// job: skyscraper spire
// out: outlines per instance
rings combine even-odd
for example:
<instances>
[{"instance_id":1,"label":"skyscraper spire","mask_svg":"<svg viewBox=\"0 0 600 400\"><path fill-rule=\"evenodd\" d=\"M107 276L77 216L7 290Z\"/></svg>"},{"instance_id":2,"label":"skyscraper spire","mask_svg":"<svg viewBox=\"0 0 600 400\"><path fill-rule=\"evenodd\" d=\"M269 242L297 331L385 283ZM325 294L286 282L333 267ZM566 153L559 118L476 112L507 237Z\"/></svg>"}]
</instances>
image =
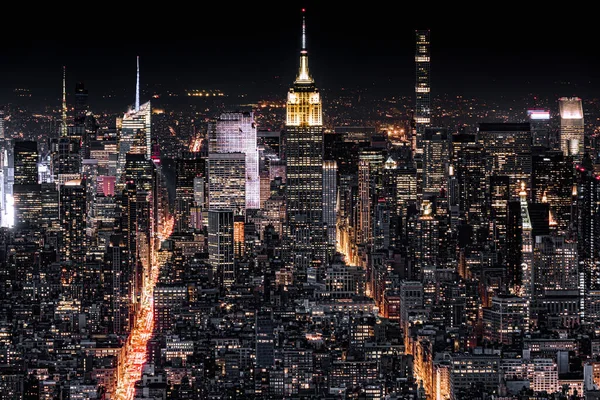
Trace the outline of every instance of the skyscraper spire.
<instances>
[{"instance_id":1,"label":"skyscraper spire","mask_svg":"<svg viewBox=\"0 0 600 400\"><path fill-rule=\"evenodd\" d=\"M63 87L62 108L62 123L61 136L66 137L68 136L67 127L67 120L66 122L67 115L66 94L66 66L63 66Z\"/></svg>"},{"instance_id":2,"label":"skyscraper spire","mask_svg":"<svg viewBox=\"0 0 600 400\"><path fill-rule=\"evenodd\" d=\"M135 106L135 110L136 112L139 111L140 105L140 98L139 93L140 95L139 80L139 56L137 56L137 66L136 85L136 91Z\"/></svg>"},{"instance_id":3,"label":"skyscraper spire","mask_svg":"<svg viewBox=\"0 0 600 400\"><path fill-rule=\"evenodd\" d=\"M302 50L305 51L306 51L306 27L305 14L305 9L302 9L303 15L302 34Z\"/></svg>"},{"instance_id":4,"label":"skyscraper spire","mask_svg":"<svg viewBox=\"0 0 600 400\"><path fill-rule=\"evenodd\" d=\"M306 31L305 10L303 7L302 11L303 15L302 32L302 44L300 60L300 66L298 75L295 82L298 83L312 83L314 82L309 73L308 66L308 56L306 46Z\"/></svg>"}]
</instances>

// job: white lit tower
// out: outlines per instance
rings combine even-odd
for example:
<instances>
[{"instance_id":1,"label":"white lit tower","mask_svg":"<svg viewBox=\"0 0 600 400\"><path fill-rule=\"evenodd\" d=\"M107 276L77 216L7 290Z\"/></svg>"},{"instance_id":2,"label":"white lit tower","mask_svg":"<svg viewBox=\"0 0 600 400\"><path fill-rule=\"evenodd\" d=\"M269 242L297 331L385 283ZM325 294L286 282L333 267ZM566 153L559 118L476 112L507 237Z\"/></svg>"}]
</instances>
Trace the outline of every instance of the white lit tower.
<instances>
[{"instance_id":1,"label":"white lit tower","mask_svg":"<svg viewBox=\"0 0 600 400\"><path fill-rule=\"evenodd\" d=\"M260 189L259 166L259 158L257 142L257 126L255 121L253 112L224 112L214 121L210 123L208 132L209 138L209 153L241 153L245 154L245 168L246 174L245 181L246 209L256 209L260 208Z\"/></svg>"},{"instance_id":2,"label":"white lit tower","mask_svg":"<svg viewBox=\"0 0 600 400\"><path fill-rule=\"evenodd\" d=\"M140 105L139 66L139 55L137 61L136 88L135 103L134 108L128 110L122 118L121 122L119 143L118 145L119 151L117 171L117 175L118 183L123 184L122 179L124 171L127 153L133 153L144 154L150 161L152 148L151 143L151 102L149 101Z\"/></svg>"},{"instance_id":3,"label":"white lit tower","mask_svg":"<svg viewBox=\"0 0 600 400\"><path fill-rule=\"evenodd\" d=\"M416 47L415 60L416 68L415 101L415 112L414 116L416 127L416 151L418 154L422 153L423 144L422 143L422 138L426 127L431 127L431 107L430 84L430 30L416 30Z\"/></svg>"},{"instance_id":4,"label":"white lit tower","mask_svg":"<svg viewBox=\"0 0 600 400\"><path fill-rule=\"evenodd\" d=\"M579 97L561 97L559 100L560 126L560 141L561 149L566 156L573 156L573 160L577 162L581 160L584 154L585 149L584 136L584 125L582 101Z\"/></svg>"},{"instance_id":5,"label":"white lit tower","mask_svg":"<svg viewBox=\"0 0 600 400\"><path fill-rule=\"evenodd\" d=\"M288 91L286 111L286 170L287 246L287 253L296 273L300 280L304 279L307 268L314 262L323 264L325 260L326 236L323 220L323 135L322 104L319 90L315 87L315 83L309 72L308 63L308 53L306 49L306 28L305 19L303 14L302 35L302 44L299 71L293 85Z\"/></svg>"}]
</instances>

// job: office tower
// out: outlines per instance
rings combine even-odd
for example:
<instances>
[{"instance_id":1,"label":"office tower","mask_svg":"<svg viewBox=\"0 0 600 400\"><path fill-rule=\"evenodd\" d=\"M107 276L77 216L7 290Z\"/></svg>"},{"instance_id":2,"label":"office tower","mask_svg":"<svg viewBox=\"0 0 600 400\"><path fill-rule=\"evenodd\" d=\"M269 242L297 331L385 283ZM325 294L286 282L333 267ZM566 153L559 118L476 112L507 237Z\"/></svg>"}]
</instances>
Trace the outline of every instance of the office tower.
<instances>
[{"instance_id":1,"label":"office tower","mask_svg":"<svg viewBox=\"0 0 600 400\"><path fill-rule=\"evenodd\" d=\"M308 53L306 49L306 30L305 20L303 15L302 36L299 71L293 85L289 90L287 97L285 134L286 138L286 182L287 236L289 243L289 253L291 262L301 278L312 261L325 262L325 235L323 223L323 132L322 105L319 91L308 69Z\"/></svg>"},{"instance_id":2,"label":"office tower","mask_svg":"<svg viewBox=\"0 0 600 400\"><path fill-rule=\"evenodd\" d=\"M328 246L335 252L336 248L337 215L337 163L333 160L325 160L323 166L323 220L327 227Z\"/></svg>"},{"instance_id":3,"label":"office tower","mask_svg":"<svg viewBox=\"0 0 600 400\"><path fill-rule=\"evenodd\" d=\"M86 115L89 110L88 99L88 91L85 87L84 82L77 82L75 88L75 110L74 121L75 125L83 125L85 121Z\"/></svg>"},{"instance_id":4,"label":"office tower","mask_svg":"<svg viewBox=\"0 0 600 400\"><path fill-rule=\"evenodd\" d=\"M184 232L190 230L190 222L191 211L194 206L199 206L204 207L205 203L203 195L198 198L197 187L203 189L206 178L206 160L199 155L201 154L194 152L184 152L176 159L175 184L175 226L177 232Z\"/></svg>"},{"instance_id":5,"label":"office tower","mask_svg":"<svg viewBox=\"0 0 600 400\"><path fill-rule=\"evenodd\" d=\"M530 191L532 138L530 123L480 123L478 127L478 141L483 147L485 153L486 163L486 173L489 175L504 175L509 176L511 199L515 201L519 199L520 188L521 182L526 182L528 191Z\"/></svg>"},{"instance_id":6,"label":"office tower","mask_svg":"<svg viewBox=\"0 0 600 400\"><path fill-rule=\"evenodd\" d=\"M80 141L68 136L62 136L51 141L52 161L52 168L54 183L63 184L68 181L79 179L80 177L81 164Z\"/></svg>"},{"instance_id":7,"label":"office tower","mask_svg":"<svg viewBox=\"0 0 600 400\"><path fill-rule=\"evenodd\" d=\"M491 307L487 307L483 309L483 325L484 331L483 336L485 340L494 343L500 343L510 345L523 333L523 327L526 322L527 304L526 300L520 297L513 295L506 295L498 294L492 298Z\"/></svg>"},{"instance_id":8,"label":"office tower","mask_svg":"<svg viewBox=\"0 0 600 400\"><path fill-rule=\"evenodd\" d=\"M124 168L127 153L131 152L143 154L150 160L152 153L151 140L151 131L152 125L151 118L152 110L150 101L140 105L139 100L140 89L139 84L139 57L137 57L136 94L135 107L127 111L122 118L120 124L119 151L119 160L117 170L117 176L119 180L119 184L122 184L122 175Z\"/></svg>"},{"instance_id":9,"label":"office tower","mask_svg":"<svg viewBox=\"0 0 600 400\"><path fill-rule=\"evenodd\" d=\"M459 218L460 224L466 227L471 231L469 240L475 243L482 243L487 235L488 230L485 213L486 205L486 195L487 175L485 169L484 147L476 141L476 135L468 134L452 134L452 163L458 186Z\"/></svg>"},{"instance_id":10,"label":"office tower","mask_svg":"<svg viewBox=\"0 0 600 400\"><path fill-rule=\"evenodd\" d=\"M380 196L384 196L384 169L386 158L386 150L369 146L361 149L358 155L358 195L357 202L358 212L355 229L357 234L356 243L360 247L365 248L373 245L373 237L374 227L377 222L375 219L375 208Z\"/></svg>"},{"instance_id":11,"label":"office tower","mask_svg":"<svg viewBox=\"0 0 600 400\"><path fill-rule=\"evenodd\" d=\"M426 127L422 136L423 152L422 161L423 159L423 193L429 193L438 194L442 188L447 188L447 174L448 164L450 157L450 137L446 128L434 128Z\"/></svg>"},{"instance_id":12,"label":"office tower","mask_svg":"<svg viewBox=\"0 0 600 400\"><path fill-rule=\"evenodd\" d=\"M246 184L246 209L258 209L260 206L260 193L259 162L257 142L257 126L255 121L253 112L225 112L220 115L220 117L210 123L208 127L209 153L245 153Z\"/></svg>"},{"instance_id":13,"label":"office tower","mask_svg":"<svg viewBox=\"0 0 600 400\"><path fill-rule=\"evenodd\" d=\"M235 281L234 252L234 213L232 210L220 209L209 209L208 214L208 244L209 262L213 270L213 276L217 277L217 283L219 288L224 291L230 288Z\"/></svg>"},{"instance_id":14,"label":"office tower","mask_svg":"<svg viewBox=\"0 0 600 400\"><path fill-rule=\"evenodd\" d=\"M560 124L560 147L564 155L573 157L574 161L579 162L582 158L585 151L584 117L583 113L582 100L577 97L562 97L557 101L559 102Z\"/></svg>"},{"instance_id":15,"label":"office tower","mask_svg":"<svg viewBox=\"0 0 600 400\"><path fill-rule=\"evenodd\" d=\"M577 240L580 271L580 278L582 282L581 295L585 303L585 308L589 308L590 292L600 290L600 260L598 252L600 248L600 236L596 233L600 231L600 211L598 207L600 200L600 179L592 169L587 167L580 166L575 169L576 177L576 186L573 187L573 194L576 201Z\"/></svg>"},{"instance_id":16,"label":"office tower","mask_svg":"<svg viewBox=\"0 0 600 400\"><path fill-rule=\"evenodd\" d=\"M547 291L566 290L578 290L579 284L577 246L576 241L560 236L543 235L535 237L534 258L534 293L536 298L543 297Z\"/></svg>"},{"instance_id":17,"label":"office tower","mask_svg":"<svg viewBox=\"0 0 600 400\"><path fill-rule=\"evenodd\" d=\"M416 125L416 136L415 141L417 154L422 152L422 136L426 127L430 126L431 122L431 105L430 82L430 30L416 30L416 46L415 59L416 67L415 104L415 111L414 118Z\"/></svg>"},{"instance_id":18,"label":"office tower","mask_svg":"<svg viewBox=\"0 0 600 400\"><path fill-rule=\"evenodd\" d=\"M127 203L129 207L128 214L128 231L135 243L130 249L129 253L130 257L135 257L136 262L140 264L142 272L139 289L141 288L149 278L151 258L154 249L159 245L157 241L158 225L158 213L156 199L156 165L142 153L131 153L126 155L125 174Z\"/></svg>"},{"instance_id":19,"label":"office tower","mask_svg":"<svg viewBox=\"0 0 600 400\"><path fill-rule=\"evenodd\" d=\"M572 231L576 228L576 215L574 215L575 205L573 195L573 188L575 181L572 156L566 156L560 151L547 151L540 154L534 154L532 158L532 199L538 203L549 203L551 219L550 221L552 230L557 234L561 235L574 236L576 232Z\"/></svg>"},{"instance_id":20,"label":"office tower","mask_svg":"<svg viewBox=\"0 0 600 400\"><path fill-rule=\"evenodd\" d=\"M13 187L14 211L14 225L17 227L28 225L38 225L40 222L42 208L41 197L41 185L36 183L37 184L15 184Z\"/></svg>"},{"instance_id":21,"label":"office tower","mask_svg":"<svg viewBox=\"0 0 600 400\"><path fill-rule=\"evenodd\" d=\"M233 210L236 215L245 215L246 200L245 193L246 184L245 179L245 164L246 156L242 153L209 153L207 161L208 185L208 205L209 209L228 209Z\"/></svg>"},{"instance_id":22,"label":"office tower","mask_svg":"<svg viewBox=\"0 0 600 400\"><path fill-rule=\"evenodd\" d=\"M126 239L122 235L112 234L106 249L103 276L104 286L104 298L107 305L108 321L110 328L110 332L117 334L124 334L128 332L134 320L130 314L130 302L133 292L131 271L127 249Z\"/></svg>"},{"instance_id":23,"label":"office tower","mask_svg":"<svg viewBox=\"0 0 600 400\"><path fill-rule=\"evenodd\" d=\"M438 268L438 257L440 252L439 221L435 215L434 204L428 199L424 199L421 203L420 211L415 225L415 229L413 233L414 253L415 264L412 273L411 279L434 281L434 271Z\"/></svg>"},{"instance_id":24,"label":"office tower","mask_svg":"<svg viewBox=\"0 0 600 400\"><path fill-rule=\"evenodd\" d=\"M38 145L36 141L20 140L16 140L14 143L14 185L25 184L37 184L39 179L38 172Z\"/></svg>"},{"instance_id":25,"label":"office tower","mask_svg":"<svg viewBox=\"0 0 600 400\"><path fill-rule=\"evenodd\" d=\"M550 111L545 109L534 108L527 110L528 123L530 123L532 134L532 142L533 146L538 146L547 149L553 149L556 144L556 139L551 131L550 124Z\"/></svg>"},{"instance_id":26,"label":"office tower","mask_svg":"<svg viewBox=\"0 0 600 400\"><path fill-rule=\"evenodd\" d=\"M356 243L360 246L366 246L371 244L371 237L372 233L371 224L371 208L372 204L371 200L370 169L368 160L360 160L358 168L358 217L356 223L357 240Z\"/></svg>"},{"instance_id":27,"label":"office tower","mask_svg":"<svg viewBox=\"0 0 600 400\"><path fill-rule=\"evenodd\" d=\"M68 181L60 186L59 202L60 206L59 210L62 234L62 238L59 250L61 260L68 261L72 261L75 266L82 268L84 263L87 248L86 227L86 184L84 179Z\"/></svg>"},{"instance_id":28,"label":"office tower","mask_svg":"<svg viewBox=\"0 0 600 400\"><path fill-rule=\"evenodd\" d=\"M59 207L59 193L58 186L53 183L40 183L41 209L40 224L47 232L60 230Z\"/></svg>"},{"instance_id":29,"label":"office tower","mask_svg":"<svg viewBox=\"0 0 600 400\"><path fill-rule=\"evenodd\" d=\"M521 281L520 286L516 291L526 302L526 316L524 330L529 333L530 328L533 323L531 310L534 291L534 286L533 261L534 263L533 250L534 240L532 232L532 226L528 209L526 188L523 182L519 193L521 214Z\"/></svg>"},{"instance_id":30,"label":"office tower","mask_svg":"<svg viewBox=\"0 0 600 400\"><path fill-rule=\"evenodd\" d=\"M95 208L94 206L96 197L98 190L98 164L97 160L91 159L82 159L82 178L85 179L86 187L86 225L88 229L88 236L92 236L95 226Z\"/></svg>"},{"instance_id":31,"label":"office tower","mask_svg":"<svg viewBox=\"0 0 600 400\"><path fill-rule=\"evenodd\" d=\"M509 177L502 175L489 176L489 191L487 194L488 199L487 203L489 206L487 220L489 223L489 237L494 250L498 251L501 256L505 256L507 235L508 213L508 204L510 200L510 192Z\"/></svg>"}]
</instances>

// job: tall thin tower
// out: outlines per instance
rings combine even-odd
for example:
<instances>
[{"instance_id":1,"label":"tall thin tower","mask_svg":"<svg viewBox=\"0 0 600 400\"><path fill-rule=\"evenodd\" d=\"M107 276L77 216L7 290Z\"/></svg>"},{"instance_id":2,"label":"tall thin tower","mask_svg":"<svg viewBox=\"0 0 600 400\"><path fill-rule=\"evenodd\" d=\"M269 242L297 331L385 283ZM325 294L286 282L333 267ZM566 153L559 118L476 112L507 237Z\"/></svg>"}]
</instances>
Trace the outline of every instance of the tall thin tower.
<instances>
[{"instance_id":1,"label":"tall thin tower","mask_svg":"<svg viewBox=\"0 0 600 400\"><path fill-rule=\"evenodd\" d=\"M314 262L325 263L326 235L323 220L323 143L322 105L320 94L308 70L308 53L306 47L306 23L303 8L302 39L299 71L293 86L288 90L286 113L286 168L287 243L286 250L289 257L288 260L294 268L296 275L300 280L305 279L307 268Z\"/></svg>"},{"instance_id":2,"label":"tall thin tower","mask_svg":"<svg viewBox=\"0 0 600 400\"><path fill-rule=\"evenodd\" d=\"M139 56L137 56L137 65L136 84L136 88L135 107L135 111L138 112L140 107L140 95L139 76L140 78L139 69Z\"/></svg>"},{"instance_id":3,"label":"tall thin tower","mask_svg":"<svg viewBox=\"0 0 600 400\"><path fill-rule=\"evenodd\" d=\"M63 66L63 83L62 106L62 122L61 135L62 137L66 137L68 136L67 125L67 115L66 92L66 68L67 67Z\"/></svg>"},{"instance_id":4,"label":"tall thin tower","mask_svg":"<svg viewBox=\"0 0 600 400\"><path fill-rule=\"evenodd\" d=\"M422 138L426 127L431 127L431 110L430 87L430 30L416 30L416 49L415 58L416 70L415 99L416 100L415 107L416 139L416 152L420 154L423 149Z\"/></svg>"},{"instance_id":5,"label":"tall thin tower","mask_svg":"<svg viewBox=\"0 0 600 400\"><path fill-rule=\"evenodd\" d=\"M527 194L524 182L522 182L521 191L519 192L521 213L522 256L521 263L521 287L520 294L526 301L526 322L525 331L529 332L532 322L532 313L531 313L534 282L533 267L533 249L534 241L532 233L532 225L527 202Z\"/></svg>"}]
</instances>

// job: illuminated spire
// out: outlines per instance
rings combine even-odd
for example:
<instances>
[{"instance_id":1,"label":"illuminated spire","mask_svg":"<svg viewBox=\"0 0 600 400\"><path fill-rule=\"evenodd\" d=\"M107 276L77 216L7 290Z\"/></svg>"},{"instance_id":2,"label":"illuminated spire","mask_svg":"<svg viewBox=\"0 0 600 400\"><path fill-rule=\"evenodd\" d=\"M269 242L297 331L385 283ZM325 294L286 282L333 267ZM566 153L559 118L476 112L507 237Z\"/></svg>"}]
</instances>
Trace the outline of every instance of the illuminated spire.
<instances>
[{"instance_id":1,"label":"illuminated spire","mask_svg":"<svg viewBox=\"0 0 600 400\"><path fill-rule=\"evenodd\" d=\"M529 214L527 200L527 194L524 180L521 183L521 189L519 193L521 209L521 213L522 223L523 229L529 230L533 229L532 228L531 220Z\"/></svg>"},{"instance_id":2,"label":"illuminated spire","mask_svg":"<svg viewBox=\"0 0 600 400\"><path fill-rule=\"evenodd\" d=\"M139 56L137 56L137 66L136 85L136 91L135 106L135 110L136 112L139 111L140 105L140 98L139 75Z\"/></svg>"},{"instance_id":3,"label":"illuminated spire","mask_svg":"<svg viewBox=\"0 0 600 400\"><path fill-rule=\"evenodd\" d=\"M303 15L302 34L302 50L305 51L306 51L306 28L305 13L304 15L305 9L302 9Z\"/></svg>"},{"instance_id":4,"label":"illuminated spire","mask_svg":"<svg viewBox=\"0 0 600 400\"><path fill-rule=\"evenodd\" d=\"M312 83L314 82L309 73L308 64L308 56L306 46L306 31L305 10L303 7L302 11L303 15L302 32L302 44L300 60L300 66L298 75L296 79L295 83Z\"/></svg>"},{"instance_id":5,"label":"illuminated spire","mask_svg":"<svg viewBox=\"0 0 600 400\"><path fill-rule=\"evenodd\" d=\"M66 137L68 136L67 127L67 120L66 122L67 115L66 94L66 66L63 66L63 87L62 108L62 125L61 136Z\"/></svg>"}]
</instances>

